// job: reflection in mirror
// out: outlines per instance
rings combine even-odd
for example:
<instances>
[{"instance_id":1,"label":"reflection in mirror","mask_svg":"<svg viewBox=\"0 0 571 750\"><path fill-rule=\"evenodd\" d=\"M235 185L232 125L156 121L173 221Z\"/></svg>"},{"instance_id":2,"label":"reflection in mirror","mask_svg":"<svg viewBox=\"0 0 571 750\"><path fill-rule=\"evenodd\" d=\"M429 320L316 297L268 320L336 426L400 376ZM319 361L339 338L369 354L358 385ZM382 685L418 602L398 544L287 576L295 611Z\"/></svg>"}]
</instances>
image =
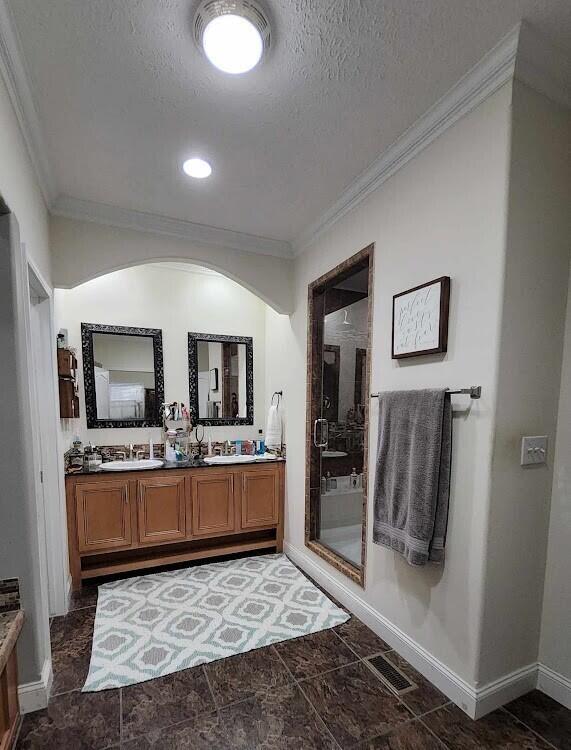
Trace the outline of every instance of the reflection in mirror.
<instances>
[{"instance_id":1,"label":"reflection in mirror","mask_svg":"<svg viewBox=\"0 0 571 750\"><path fill-rule=\"evenodd\" d=\"M311 386L308 391L308 411L310 415L307 436L307 455L309 471L306 480L306 545L363 586L365 561L363 541L366 537L367 447L368 398L371 288L373 253L372 245L309 285L308 378Z\"/></svg>"},{"instance_id":2,"label":"reflection in mirror","mask_svg":"<svg viewBox=\"0 0 571 750\"><path fill-rule=\"evenodd\" d=\"M162 371L162 333L156 329L146 329L90 324L82 324L82 332L85 390L88 427L151 426L160 424L159 415L160 404L163 400Z\"/></svg>"},{"instance_id":3,"label":"reflection in mirror","mask_svg":"<svg viewBox=\"0 0 571 750\"><path fill-rule=\"evenodd\" d=\"M366 350L368 339L368 268L341 282L328 293L332 298L333 311L325 315L323 337L323 397L322 416L328 423L328 445L322 452L322 475L326 479L324 491L321 495L319 540L357 566L361 564L362 510L362 482L364 451L364 411L363 376L366 372Z\"/></svg>"},{"instance_id":4,"label":"reflection in mirror","mask_svg":"<svg viewBox=\"0 0 571 750\"><path fill-rule=\"evenodd\" d=\"M153 341L151 337L130 336L101 333L93 333L93 344L97 418L117 420L151 419L156 410L153 347Z\"/></svg>"},{"instance_id":5,"label":"reflection in mirror","mask_svg":"<svg viewBox=\"0 0 571 750\"><path fill-rule=\"evenodd\" d=\"M206 341L198 341L198 382L199 404L199 418L213 419L222 418L229 419L246 418L246 345L242 343Z\"/></svg>"},{"instance_id":6,"label":"reflection in mirror","mask_svg":"<svg viewBox=\"0 0 571 750\"><path fill-rule=\"evenodd\" d=\"M189 333L189 385L190 395L189 402L193 420L205 424L253 424L253 366L252 339L248 337L239 337Z\"/></svg>"}]
</instances>

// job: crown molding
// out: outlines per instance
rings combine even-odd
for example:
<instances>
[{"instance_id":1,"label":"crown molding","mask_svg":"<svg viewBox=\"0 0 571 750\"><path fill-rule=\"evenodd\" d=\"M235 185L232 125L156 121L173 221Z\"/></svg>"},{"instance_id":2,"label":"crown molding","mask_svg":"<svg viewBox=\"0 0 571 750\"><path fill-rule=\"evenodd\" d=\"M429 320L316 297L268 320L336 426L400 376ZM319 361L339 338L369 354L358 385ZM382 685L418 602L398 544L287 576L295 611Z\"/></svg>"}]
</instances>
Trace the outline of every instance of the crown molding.
<instances>
[{"instance_id":1,"label":"crown molding","mask_svg":"<svg viewBox=\"0 0 571 750\"><path fill-rule=\"evenodd\" d=\"M93 201L88 201L66 196L59 196L51 208L51 214L66 218L83 220L115 227L171 236L183 240L233 250L284 258L292 258L292 252L290 242L282 241L167 217L161 215L133 210Z\"/></svg>"},{"instance_id":2,"label":"crown molding","mask_svg":"<svg viewBox=\"0 0 571 750\"><path fill-rule=\"evenodd\" d=\"M341 196L322 216L299 235L293 243L294 255L300 255L320 236L329 229L456 122L494 93L514 76L520 29L519 23L439 100L374 161L348 188Z\"/></svg>"},{"instance_id":3,"label":"crown molding","mask_svg":"<svg viewBox=\"0 0 571 750\"><path fill-rule=\"evenodd\" d=\"M564 107L571 108L571 57L563 50L556 48L524 19L517 25L438 101L406 131L366 170L350 185L338 200L294 240L292 245L295 256L301 254L317 239L463 116L475 108L510 80L517 79Z\"/></svg>"},{"instance_id":4,"label":"crown molding","mask_svg":"<svg viewBox=\"0 0 571 750\"><path fill-rule=\"evenodd\" d=\"M42 133L39 119L27 73L19 37L7 1L0 0L0 76L4 81L33 167L36 173L40 189L48 208L53 201L56 192L55 183Z\"/></svg>"}]
</instances>

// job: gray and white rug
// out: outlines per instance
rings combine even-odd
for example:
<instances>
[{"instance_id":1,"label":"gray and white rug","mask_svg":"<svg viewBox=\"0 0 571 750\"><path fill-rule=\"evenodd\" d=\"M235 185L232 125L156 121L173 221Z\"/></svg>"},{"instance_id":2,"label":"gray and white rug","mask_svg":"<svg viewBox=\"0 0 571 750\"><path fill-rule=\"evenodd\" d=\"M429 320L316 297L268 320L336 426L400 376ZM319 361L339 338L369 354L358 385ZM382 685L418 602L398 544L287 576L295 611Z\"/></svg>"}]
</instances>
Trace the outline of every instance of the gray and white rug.
<instances>
[{"instance_id":1,"label":"gray and white rug","mask_svg":"<svg viewBox=\"0 0 571 750\"><path fill-rule=\"evenodd\" d=\"M90 692L130 685L282 641L334 627L348 620L350 616L334 604L318 589L281 553L209 564L115 581L99 587L90 669L82 691Z\"/></svg>"}]
</instances>

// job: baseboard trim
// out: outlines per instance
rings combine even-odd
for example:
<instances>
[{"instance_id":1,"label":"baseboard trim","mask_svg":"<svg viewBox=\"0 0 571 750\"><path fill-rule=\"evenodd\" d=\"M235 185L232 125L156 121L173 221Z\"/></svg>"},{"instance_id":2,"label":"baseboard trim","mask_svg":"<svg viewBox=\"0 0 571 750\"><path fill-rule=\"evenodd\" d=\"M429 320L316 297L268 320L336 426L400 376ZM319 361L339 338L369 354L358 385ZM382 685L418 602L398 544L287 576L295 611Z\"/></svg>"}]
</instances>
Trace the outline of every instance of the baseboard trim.
<instances>
[{"instance_id":1,"label":"baseboard trim","mask_svg":"<svg viewBox=\"0 0 571 750\"><path fill-rule=\"evenodd\" d=\"M68 575L66 583L65 602L66 610L65 614L69 613L71 601L72 595L72 580L71 575Z\"/></svg>"},{"instance_id":2,"label":"baseboard trim","mask_svg":"<svg viewBox=\"0 0 571 750\"><path fill-rule=\"evenodd\" d=\"M53 674L51 658L49 658L44 661L39 681L21 684L18 689L18 693L21 713L25 714L40 710L47 707L53 680Z\"/></svg>"},{"instance_id":3,"label":"baseboard trim","mask_svg":"<svg viewBox=\"0 0 571 750\"><path fill-rule=\"evenodd\" d=\"M502 706L531 691L537 687L537 663L532 663L476 689L476 709L473 718L478 719Z\"/></svg>"},{"instance_id":4,"label":"baseboard trim","mask_svg":"<svg viewBox=\"0 0 571 750\"><path fill-rule=\"evenodd\" d=\"M476 712L476 693L475 689L427 651L356 594L326 571L305 552L285 541L284 548L286 553L298 567L305 571L366 624L457 705L473 718Z\"/></svg>"},{"instance_id":5,"label":"baseboard trim","mask_svg":"<svg viewBox=\"0 0 571 750\"><path fill-rule=\"evenodd\" d=\"M567 708L571 710L571 680L539 662L538 671L537 688Z\"/></svg>"},{"instance_id":6,"label":"baseboard trim","mask_svg":"<svg viewBox=\"0 0 571 750\"><path fill-rule=\"evenodd\" d=\"M478 688L470 684L425 649L342 583L337 580L306 552L285 541L284 551L298 567L305 571L366 624L471 718L477 719L535 688L537 684L537 664L532 664Z\"/></svg>"}]
</instances>

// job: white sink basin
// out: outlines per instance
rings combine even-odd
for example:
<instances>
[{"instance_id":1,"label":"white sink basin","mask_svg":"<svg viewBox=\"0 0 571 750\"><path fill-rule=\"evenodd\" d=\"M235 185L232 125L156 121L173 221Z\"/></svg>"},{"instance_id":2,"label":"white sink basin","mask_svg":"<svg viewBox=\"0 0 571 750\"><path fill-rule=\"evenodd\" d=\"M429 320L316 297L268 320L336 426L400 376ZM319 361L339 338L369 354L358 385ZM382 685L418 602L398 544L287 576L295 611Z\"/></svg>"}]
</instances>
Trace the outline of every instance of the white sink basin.
<instances>
[{"instance_id":1,"label":"white sink basin","mask_svg":"<svg viewBox=\"0 0 571 750\"><path fill-rule=\"evenodd\" d=\"M139 460L113 461L101 464L100 469L104 471L130 471L151 469L158 468L163 466L163 461L158 459L141 459Z\"/></svg>"},{"instance_id":2,"label":"white sink basin","mask_svg":"<svg viewBox=\"0 0 571 750\"><path fill-rule=\"evenodd\" d=\"M208 464L223 465L233 464L252 463L256 461L256 457L251 455L232 455L224 456L219 456L204 457L204 462Z\"/></svg>"}]
</instances>

